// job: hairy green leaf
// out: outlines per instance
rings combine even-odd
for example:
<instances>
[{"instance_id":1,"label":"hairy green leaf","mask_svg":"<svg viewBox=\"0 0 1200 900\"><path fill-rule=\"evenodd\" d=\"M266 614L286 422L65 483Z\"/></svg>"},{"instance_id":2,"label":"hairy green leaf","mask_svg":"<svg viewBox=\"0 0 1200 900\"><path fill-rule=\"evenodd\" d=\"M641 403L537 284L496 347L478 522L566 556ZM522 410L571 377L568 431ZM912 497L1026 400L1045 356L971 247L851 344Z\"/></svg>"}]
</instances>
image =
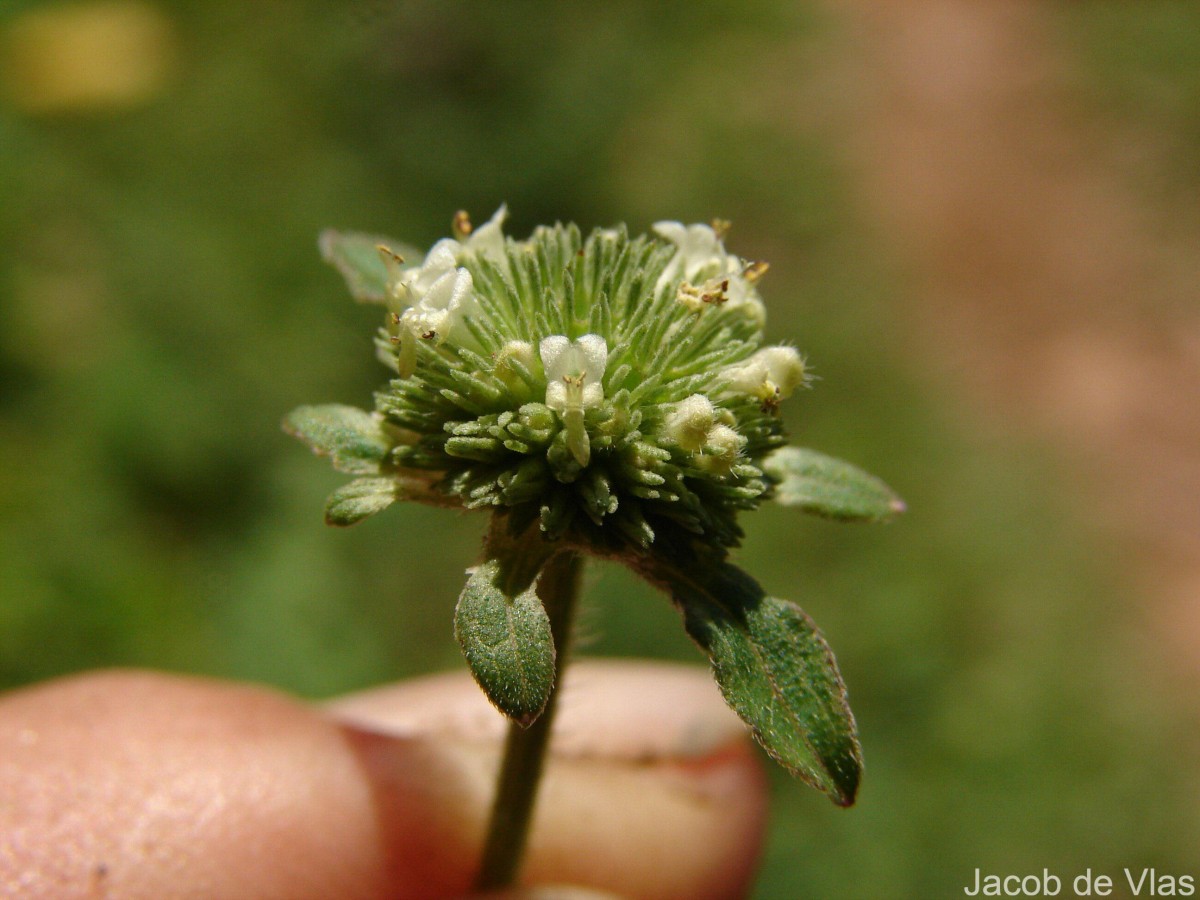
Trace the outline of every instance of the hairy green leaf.
<instances>
[{"instance_id":1,"label":"hairy green leaf","mask_svg":"<svg viewBox=\"0 0 1200 900\"><path fill-rule=\"evenodd\" d=\"M358 408L335 404L316 406L303 406L292 411L283 422L284 431L304 441L317 455L329 455L335 468L351 474L379 474L381 465L393 443L382 430L379 418Z\"/></svg>"},{"instance_id":2,"label":"hairy green leaf","mask_svg":"<svg viewBox=\"0 0 1200 900\"><path fill-rule=\"evenodd\" d=\"M357 479L338 489L328 498L325 513L326 524L337 526L349 526L385 509L399 498L397 493L398 483L393 477L366 477Z\"/></svg>"},{"instance_id":3,"label":"hairy green leaf","mask_svg":"<svg viewBox=\"0 0 1200 900\"><path fill-rule=\"evenodd\" d=\"M411 247L380 236L326 229L319 237L319 248L324 260L334 266L343 276L351 295L360 302L385 303L390 272L389 265L379 248L386 247L398 257L402 257L406 265L420 264L422 254Z\"/></svg>"},{"instance_id":4,"label":"hairy green leaf","mask_svg":"<svg viewBox=\"0 0 1200 900\"><path fill-rule=\"evenodd\" d=\"M533 584L510 596L503 587L509 581L499 560L490 559L471 571L456 608L454 624L455 634L474 677L490 700L506 715L525 726L531 724L543 711L552 691L555 675L555 653L550 621Z\"/></svg>"},{"instance_id":5,"label":"hairy green leaf","mask_svg":"<svg viewBox=\"0 0 1200 900\"><path fill-rule=\"evenodd\" d=\"M829 518L857 521L880 522L889 520L905 510L905 504L884 482L849 463L808 449L785 447L773 453L763 464L764 472L778 483L773 498L778 502Z\"/></svg>"},{"instance_id":6,"label":"hairy green leaf","mask_svg":"<svg viewBox=\"0 0 1200 900\"><path fill-rule=\"evenodd\" d=\"M683 613L687 632L709 656L716 680L727 702L751 728L770 755L794 774L827 793L836 804L849 807L854 801L862 770L861 752L853 717L832 651L808 616L795 604L766 595L755 580L729 563L690 559L687 565L672 565L659 558L643 558L636 566L648 578L668 590Z\"/></svg>"}]
</instances>

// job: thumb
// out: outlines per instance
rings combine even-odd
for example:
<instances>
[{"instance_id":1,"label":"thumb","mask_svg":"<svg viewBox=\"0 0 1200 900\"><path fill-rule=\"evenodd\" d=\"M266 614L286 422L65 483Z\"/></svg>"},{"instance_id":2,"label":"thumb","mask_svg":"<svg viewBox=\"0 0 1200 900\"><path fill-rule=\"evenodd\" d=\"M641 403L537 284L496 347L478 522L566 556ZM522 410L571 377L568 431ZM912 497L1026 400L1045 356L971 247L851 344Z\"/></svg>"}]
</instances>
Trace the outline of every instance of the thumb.
<instances>
[{"instance_id":1,"label":"thumb","mask_svg":"<svg viewBox=\"0 0 1200 900\"><path fill-rule=\"evenodd\" d=\"M766 807L765 778L742 725L725 706L706 671L698 668L641 662L579 661L568 668L521 881L531 885L573 884L638 898L739 896L747 892L762 841ZM456 895L469 884L482 842L505 723L464 672L413 681L344 698L328 706L364 761L404 877L439 888L428 896Z\"/></svg>"}]
</instances>

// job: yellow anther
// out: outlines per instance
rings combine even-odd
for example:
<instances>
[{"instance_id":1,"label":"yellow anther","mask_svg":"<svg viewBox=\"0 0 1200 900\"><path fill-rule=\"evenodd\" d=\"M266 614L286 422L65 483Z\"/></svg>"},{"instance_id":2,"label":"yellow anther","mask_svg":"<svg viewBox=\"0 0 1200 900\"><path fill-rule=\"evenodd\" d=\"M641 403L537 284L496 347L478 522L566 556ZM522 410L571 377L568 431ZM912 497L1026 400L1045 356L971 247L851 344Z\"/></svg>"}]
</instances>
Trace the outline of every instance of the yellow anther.
<instances>
[{"instance_id":1,"label":"yellow anther","mask_svg":"<svg viewBox=\"0 0 1200 900\"><path fill-rule=\"evenodd\" d=\"M746 261L742 274L746 281L752 284L756 283L765 275L769 268L769 263L765 261Z\"/></svg>"},{"instance_id":2,"label":"yellow anther","mask_svg":"<svg viewBox=\"0 0 1200 900\"><path fill-rule=\"evenodd\" d=\"M452 230L455 237L460 240L464 240L471 234L473 227L468 213L463 210L459 210L454 216L452 223Z\"/></svg>"}]
</instances>

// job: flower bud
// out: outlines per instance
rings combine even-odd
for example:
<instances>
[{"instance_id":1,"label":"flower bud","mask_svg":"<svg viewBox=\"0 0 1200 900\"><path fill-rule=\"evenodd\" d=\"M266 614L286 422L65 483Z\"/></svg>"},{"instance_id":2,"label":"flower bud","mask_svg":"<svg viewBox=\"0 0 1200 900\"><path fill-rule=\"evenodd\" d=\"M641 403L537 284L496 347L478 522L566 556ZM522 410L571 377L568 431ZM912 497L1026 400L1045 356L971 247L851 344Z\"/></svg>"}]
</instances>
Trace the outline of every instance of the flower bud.
<instances>
[{"instance_id":1,"label":"flower bud","mask_svg":"<svg viewBox=\"0 0 1200 900\"><path fill-rule=\"evenodd\" d=\"M680 402L664 421L664 433L668 440L687 451L695 453L704 447L715 424L716 419L713 403L703 394L694 394Z\"/></svg>"}]
</instances>

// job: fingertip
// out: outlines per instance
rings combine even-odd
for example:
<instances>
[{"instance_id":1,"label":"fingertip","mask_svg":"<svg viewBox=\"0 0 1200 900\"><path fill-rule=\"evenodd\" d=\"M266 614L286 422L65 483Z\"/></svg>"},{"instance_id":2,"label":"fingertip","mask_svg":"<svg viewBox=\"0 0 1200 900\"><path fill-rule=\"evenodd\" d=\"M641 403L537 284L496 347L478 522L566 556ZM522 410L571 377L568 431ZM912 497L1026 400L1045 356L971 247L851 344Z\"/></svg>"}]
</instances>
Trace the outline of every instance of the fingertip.
<instances>
[{"instance_id":1,"label":"fingertip","mask_svg":"<svg viewBox=\"0 0 1200 900\"><path fill-rule=\"evenodd\" d=\"M627 896L708 898L739 896L749 888L760 853L766 821L766 782L760 758L750 745L744 728L725 706L705 670L664 664L587 661L573 664L568 674L522 876L523 884L574 884ZM415 741L423 726L455 768L435 806L458 810L449 817L454 846L477 856L505 723L465 674L433 677L344 698L330 708L366 751L364 758L378 785L395 778L396 747ZM410 795L415 786L402 780L388 790ZM392 802L386 808L399 811L405 804Z\"/></svg>"},{"instance_id":2,"label":"fingertip","mask_svg":"<svg viewBox=\"0 0 1200 900\"><path fill-rule=\"evenodd\" d=\"M0 697L0 881L0 885L21 885L20 896L56 897L104 895L110 897L182 896L236 898L372 897L385 895L389 873L387 848L379 842L370 784L342 732L305 704L261 687L144 672L110 671L61 679Z\"/></svg>"}]
</instances>

